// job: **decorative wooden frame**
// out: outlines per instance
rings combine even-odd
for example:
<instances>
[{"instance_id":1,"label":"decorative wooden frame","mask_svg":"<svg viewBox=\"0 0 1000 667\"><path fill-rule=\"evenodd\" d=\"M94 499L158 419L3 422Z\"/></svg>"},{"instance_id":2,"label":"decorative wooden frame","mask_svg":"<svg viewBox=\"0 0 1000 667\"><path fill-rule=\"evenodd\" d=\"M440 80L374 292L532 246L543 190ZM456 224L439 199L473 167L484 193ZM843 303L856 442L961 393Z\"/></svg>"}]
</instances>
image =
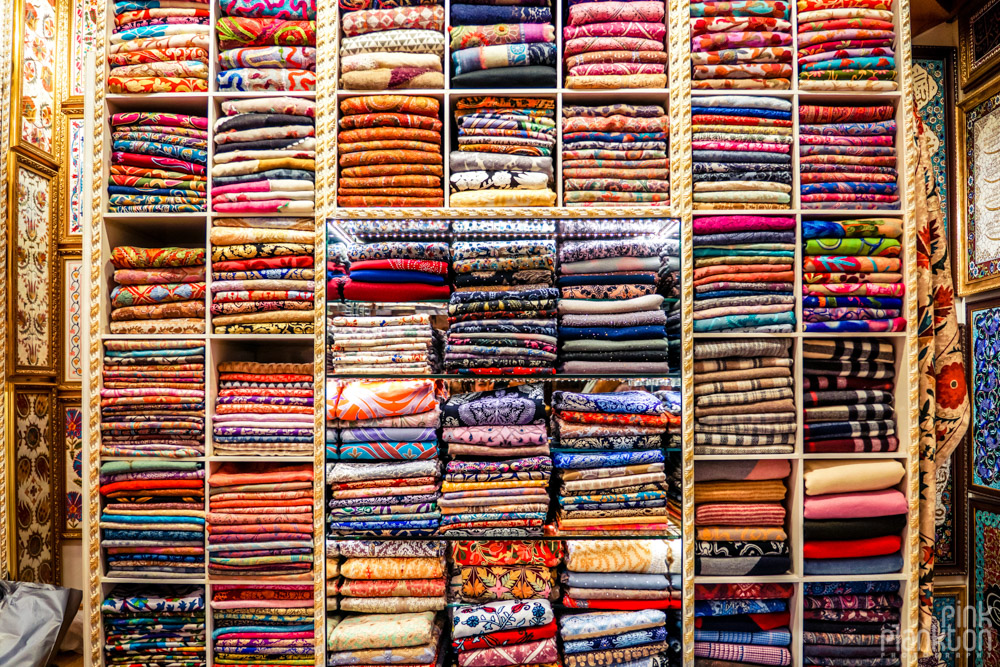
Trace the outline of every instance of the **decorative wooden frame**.
<instances>
[{"instance_id":1,"label":"decorative wooden frame","mask_svg":"<svg viewBox=\"0 0 1000 667\"><path fill-rule=\"evenodd\" d=\"M12 78L11 99L10 112L11 110L10 146L23 154L34 158L53 168L58 168L60 155L59 145L58 118L60 103L58 98L61 88L56 74L60 51L59 24L59 7L54 5L53 32L51 54L52 80L51 84L52 106L50 111L51 121L51 150L47 151L22 138L22 121L25 113L23 90L25 79L23 70L25 53L26 8L25 3L29 0L12 0L14 4L13 61L21 67L22 71ZM69 4L65 0L60 0L59 4L65 6Z\"/></svg>"},{"instance_id":2,"label":"decorative wooden frame","mask_svg":"<svg viewBox=\"0 0 1000 667\"><path fill-rule=\"evenodd\" d=\"M976 610L976 620L980 627L988 631L990 620L990 611L996 603L996 599L991 600L992 606L977 595L977 583L976 579L979 562L977 558L977 541L982 536L976 529L976 515L979 510L993 514L1000 515L1000 503L983 498L972 496L969 500L970 538L968 546L969 552L969 585L967 593L967 604ZM973 652L969 661L969 667L993 667L985 663L977 661L978 652ZM986 613L984 618L979 616L981 610ZM993 628L997 628L994 620Z\"/></svg>"},{"instance_id":3,"label":"decorative wooden frame","mask_svg":"<svg viewBox=\"0 0 1000 667\"><path fill-rule=\"evenodd\" d=\"M967 490L974 494L1000 499L1000 476L997 481L997 488L993 489L975 482L974 470L976 463L976 430L976 413L975 382L973 362L975 353L973 345L973 319L978 311L990 309L1000 309L1000 298L973 302L965 302L965 356L967 360L967 375L969 384L968 388L971 408L971 415L969 428L967 436L969 442L968 447L970 454L966 466L967 473L966 478Z\"/></svg>"},{"instance_id":4,"label":"decorative wooden frame","mask_svg":"<svg viewBox=\"0 0 1000 667\"><path fill-rule=\"evenodd\" d=\"M935 601L940 597L954 597L957 610L955 621L955 640L957 644L954 667L966 667L967 661L966 648L962 640L966 626L966 611L968 606L967 589L966 585L943 585L935 587ZM944 639L939 636L939 640Z\"/></svg>"},{"instance_id":5,"label":"decorative wooden frame","mask_svg":"<svg viewBox=\"0 0 1000 667\"><path fill-rule=\"evenodd\" d=\"M11 578L14 556L12 542L14 512L10 510L14 505L13 484L8 483L9 471L13 469L13 449L8 445L10 401L5 399L4 409L0 411L0 442L5 443L5 451L0 456L0 577ZM11 73L13 60L11 49L0 49L0 176L9 177L8 160L11 132ZM0 276L7 276L8 187L0 187ZM0 0L0 44L12 44L14 32L14 0ZM0 344L0 382L6 387L7 373L6 344ZM6 303L8 294L7 280L0 280L0 303ZM0 340L6 340L8 333L7 319L3 317L0 321Z\"/></svg>"},{"instance_id":6,"label":"decorative wooden frame","mask_svg":"<svg viewBox=\"0 0 1000 667\"><path fill-rule=\"evenodd\" d=\"M959 68L959 82L963 92L968 93L973 86L991 74L1000 64L1000 40L977 60L973 50L977 28L995 23L1000 17L1000 0L986 0L985 2L969 3L969 8L959 16L958 36Z\"/></svg>"},{"instance_id":7,"label":"decorative wooden frame","mask_svg":"<svg viewBox=\"0 0 1000 667\"><path fill-rule=\"evenodd\" d=\"M58 237L59 244L81 244L82 240L87 195L84 190L84 175L87 168L83 137L86 126L82 109L70 110L65 108L60 116L61 130L64 149L63 162L60 169L60 188L61 194ZM74 138L78 140L78 157L79 169L78 176L74 177L73 166ZM78 212L78 229L74 232L70 223L75 208ZM74 126L78 127L79 137L74 137ZM74 208L74 196L77 200Z\"/></svg>"},{"instance_id":8,"label":"decorative wooden frame","mask_svg":"<svg viewBox=\"0 0 1000 667\"><path fill-rule=\"evenodd\" d=\"M83 311L84 270L82 258L76 251L67 252L59 251L59 289L60 295L58 332L59 336L59 388L78 390L83 379L83 364L84 360L83 337L84 332ZM77 360L75 372L72 363L74 344L76 348L75 354ZM73 272L75 270L76 291L73 293Z\"/></svg>"},{"instance_id":9,"label":"decorative wooden frame","mask_svg":"<svg viewBox=\"0 0 1000 667\"><path fill-rule=\"evenodd\" d=\"M69 513L67 499L69 479L67 467L69 463L67 446L70 423L67 417L67 412L71 409L75 409L79 420L75 425L78 430L77 439L79 446L79 457L82 463L83 458L82 409L82 398L78 395L73 396L60 396L57 400L57 417L58 427L56 433L59 444L58 451L58 462L52 467L56 481L55 487L58 495L56 506L56 528L61 537L68 540L82 540L83 506L84 496L82 482L82 467L80 472L79 507L79 526L74 528L67 528L67 521Z\"/></svg>"}]
</instances>

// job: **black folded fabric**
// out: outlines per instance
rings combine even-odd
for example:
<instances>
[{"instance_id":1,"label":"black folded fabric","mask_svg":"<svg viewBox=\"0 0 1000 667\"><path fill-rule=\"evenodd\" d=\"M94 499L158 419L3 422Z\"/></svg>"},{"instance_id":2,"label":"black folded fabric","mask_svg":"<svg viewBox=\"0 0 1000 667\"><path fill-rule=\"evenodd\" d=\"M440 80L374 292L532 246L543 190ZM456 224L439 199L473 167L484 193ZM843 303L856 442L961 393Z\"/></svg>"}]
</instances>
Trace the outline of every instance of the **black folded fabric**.
<instances>
[{"instance_id":1,"label":"black folded fabric","mask_svg":"<svg viewBox=\"0 0 1000 667\"><path fill-rule=\"evenodd\" d=\"M475 71L453 76L451 80L451 88L553 88L556 84L556 71L554 67L534 65L536 66L494 68Z\"/></svg>"},{"instance_id":2,"label":"black folded fabric","mask_svg":"<svg viewBox=\"0 0 1000 667\"><path fill-rule=\"evenodd\" d=\"M849 540L860 539L890 535L898 535L906 525L906 515L894 515L890 516L855 519L803 520L803 537L804 541L821 540Z\"/></svg>"},{"instance_id":3,"label":"black folded fabric","mask_svg":"<svg viewBox=\"0 0 1000 667\"><path fill-rule=\"evenodd\" d=\"M880 635L884 632L895 633L898 629L898 622L872 623L841 622L811 619L803 619L803 631L812 632L821 632L843 634Z\"/></svg>"}]
</instances>

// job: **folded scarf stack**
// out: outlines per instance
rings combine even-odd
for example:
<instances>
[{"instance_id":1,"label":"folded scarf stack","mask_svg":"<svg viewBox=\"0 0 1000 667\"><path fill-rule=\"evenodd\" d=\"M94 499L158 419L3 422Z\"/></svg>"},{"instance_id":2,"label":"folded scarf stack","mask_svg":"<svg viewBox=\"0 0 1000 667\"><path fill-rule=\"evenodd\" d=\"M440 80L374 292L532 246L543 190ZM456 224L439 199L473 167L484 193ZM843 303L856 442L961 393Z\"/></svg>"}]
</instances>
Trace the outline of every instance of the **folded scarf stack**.
<instances>
[{"instance_id":1,"label":"folded scarf stack","mask_svg":"<svg viewBox=\"0 0 1000 667\"><path fill-rule=\"evenodd\" d=\"M512 667L524 665L538 665L548 667L561 664L555 632L555 617L549 599L511 599L492 602L482 605L460 605L449 609L451 617L451 637L458 667Z\"/></svg>"},{"instance_id":2,"label":"folded scarf stack","mask_svg":"<svg viewBox=\"0 0 1000 667\"><path fill-rule=\"evenodd\" d=\"M101 602L100 610L104 631L104 664L110 666L175 664L187 667L205 667L206 663L205 603L204 589L200 587L134 584L117 584Z\"/></svg>"},{"instance_id":3,"label":"folded scarf stack","mask_svg":"<svg viewBox=\"0 0 1000 667\"><path fill-rule=\"evenodd\" d=\"M903 565L901 532L908 507L903 492L895 488L905 477L904 465L897 460L833 461L809 460L804 462L804 574L822 576L839 574L870 575L899 572Z\"/></svg>"},{"instance_id":4,"label":"folded scarf stack","mask_svg":"<svg viewBox=\"0 0 1000 667\"><path fill-rule=\"evenodd\" d=\"M313 663L317 640L315 630L313 592L312 586L281 584L251 585L213 584L212 589L213 634L212 632L214 665L237 667L250 667L263 664L269 667L295 666Z\"/></svg>"},{"instance_id":5,"label":"folded scarf stack","mask_svg":"<svg viewBox=\"0 0 1000 667\"><path fill-rule=\"evenodd\" d=\"M365 3L364 8L341 5L340 90L355 90L440 89L445 87L442 60L445 49L444 25L445 15L443 4L437 4L437 0L423 0L418 3Z\"/></svg>"},{"instance_id":6,"label":"folded scarf stack","mask_svg":"<svg viewBox=\"0 0 1000 667\"><path fill-rule=\"evenodd\" d=\"M682 606L681 558L682 554L682 540L647 539L639 540L616 539L612 540L570 540L566 542L567 553L565 583L569 584L561 600L566 607L577 609L622 611L657 610L680 611ZM666 652L676 640L679 649L679 637L647 645L648 655ZM580 660L595 660L579 664L604 664L592 649L581 654ZM605 659L614 656L605 653Z\"/></svg>"},{"instance_id":7,"label":"folded scarf stack","mask_svg":"<svg viewBox=\"0 0 1000 667\"><path fill-rule=\"evenodd\" d=\"M790 339L767 339L724 340L696 343L694 352L695 432L695 454L791 454L794 449L797 420L793 384L793 363Z\"/></svg>"},{"instance_id":8,"label":"folded scarf stack","mask_svg":"<svg viewBox=\"0 0 1000 667\"><path fill-rule=\"evenodd\" d=\"M464 0L452 4L449 31L452 43L451 60L452 69L451 89L477 88L494 90L508 88L554 88L556 84L556 48L553 15L549 0L519 0L503 4L487 0Z\"/></svg>"},{"instance_id":9,"label":"folded scarf stack","mask_svg":"<svg viewBox=\"0 0 1000 667\"><path fill-rule=\"evenodd\" d=\"M793 125L791 101L783 98L727 95L692 98L692 149L694 186L693 205L695 210L728 209L791 209L792 160L791 151Z\"/></svg>"},{"instance_id":10,"label":"folded scarf stack","mask_svg":"<svg viewBox=\"0 0 1000 667\"><path fill-rule=\"evenodd\" d=\"M553 189L553 154L556 138L554 99L521 97L478 96L457 98L455 104L458 148L450 153L450 205L455 207L544 206L555 206L556 195ZM497 5L496 9L523 9L517 6ZM483 5L484 10L493 6Z\"/></svg>"},{"instance_id":11,"label":"folded scarf stack","mask_svg":"<svg viewBox=\"0 0 1000 667\"><path fill-rule=\"evenodd\" d=\"M866 665L882 667L894 667L902 664L900 656L900 626L902 601L899 581L864 581L832 582L804 582L803 587L803 657L805 665L824 665L832 667Z\"/></svg>"},{"instance_id":12,"label":"folded scarf stack","mask_svg":"<svg viewBox=\"0 0 1000 667\"><path fill-rule=\"evenodd\" d=\"M735 667L742 664L785 666L792 665L789 603L794 591L794 585L782 583L743 583L739 584L703 584L695 586L695 665Z\"/></svg>"},{"instance_id":13,"label":"folded scarf stack","mask_svg":"<svg viewBox=\"0 0 1000 667\"><path fill-rule=\"evenodd\" d=\"M340 552L344 559L340 565L339 606L342 611L369 614L393 614L442 611L446 605L446 570L444 542L413 541L351 541L340 542Z\"/></svg>"},{"instance_id":14,"label":"folded scarf stack","mask_svg":"<svg viewBox=\"0 0 1000 667\"><path fill-rule=\"evenodd\" d=\"M661 105L614 104L599 106L563 106L562 149L564 188L564 204L569 205L641 204L669 206L669 118ZM644 1L627 3L626 7L657 3ZM606 4L589 2L578 7Z\"/></svg>"},{"instance_id":15,"label":"folded scarf stack","mask_svg":"<svg viewBox=\"0 0 1000 667\"><path fill-rule=\"evenodd\" d=\"M342 299L342 287L346 282L350 264L347 244L340 242L332 229L328 227L327 236L327 261L326 268L327 290L327 301L334 301Z\"/></svg>"},{"instance_id":16,"label":"folded scarf stack","mask_svg":"<svg viewBox=\"0 0 1000 667\"><path fill-rule=\"evenodd\" d=\"M205 523L204 500L204 468L202 463L158 460L109 461L102 464L100 471L100 494L103 502L100 524L108 571L105 576L128 578L201 578L204 572L204 541Z\"/></svg>"},{"instance_id":17,"label":"folded scarf stack","mask_svg":"<svg viewBox=\"0 0 1000 667\"><path fill-rule=\"evenodd\" d=\"M342 289L343 296L347 301L398 302L440 301L447 300L451 291L448 281L449 261L451 254L446 242L389 241L385 242L351 244L348 248L350 263L349 276Z\"/></svg>"},{"instance_id":18,"label":"folded scarf stack","mask_svg":"<svg viewBox=\"0 0 1000 667\"><path fill-rule=\"evenodd\" d=\"M121 245L112 250L110 260L115 270L112 277L115 283L110 295L111 314L109 328L111 334L160 334L203 333L205 325L205 249L180 247L148 248Z\"/></svg>"},{"instance_id":19,"label":"folded scarf stack","mask_svg":"<svg viewBox=\"0 0 1000 667\"><path fill-rule=\"evenodd\" d=\"M448 445L449 460L439 502L443 514L441 532L451 534L514 537L541 536L547 515L549 498L547 492L552 466L549 450L543 385L536 383L454 395L443 405L442 438Z\"/></svg>"},{"instance_id":20,"label":"folded scarf stack","mask_svg":"<svg viewBox=\"0 0 1000 667\"><path fill-rule=\"evenodd\" d=\"M504 539L495 540L450 540L449 545L453 566L450 583L451 597L461 603L481 604L504 600L548 600L553 603L559 599L559 586L556 570L563 557L562 541L556 540ZM556 626L554 622L532 631L533 639L545 639L555 636ZM497 634L488 638L501 647L517 642L518 636L509 634ZM453 647L457 650L475 648L482 643L475 639L453 639Z\"/></svg>"},{"instance_id":21,"label":"folded scarf stack","mask_svg":"<svg viewBox=\"0 0 1000 667\"><path fill-rule=\"evenodd\" d=\"M115 0L114 5L114 23L108 49L108 94L189 93L208 92L210 36L210 6L206 0L192 0L183 4L152 2L145 0Z\"/></svg>"},{"instance_id":22,"label":"folded scarf stack","mask_svg":"<svg viewBox=\"0 0 1000 667\"><path fill-rule=\"evenodd\" d=\"M102 371L103 385L101 389L101 454L106 456L136 458L188 458L204 456L205 424L205 349L203 341L193 340L148 341L116 340L106 342Z\"/></svg>"},{"instance_id":23,"label":"folded scarf stack","mask_svg":"<svg viewBox=\"0 0 1000 667\"><path fill-rule=\"evenodd\" d=\"M799 106L799 165L801 184L801 205L803 209L856 210L899 209L899 198L897 180L897 153L895 147L896 124L894 107L890 104L875 106Z\"/></svg>"},{"instance_id":24,"label":"folded scarf stack","mask_svg":"<svg viewBox=\"0 0 1000 667\"><path fill-rule=\"evenodd\" d=\"M699 461L695 467L695 486L694 495L697 536L695 566L696 574L704 576L759 576L785 574L791 567L790 549L784 528L787 511L785 504L791 467L787 460L768 459L756 461L751 460Z\"/></svg>"},{"instance_id":25,"label":"folded scarf stack","mask_svg":"<svg viewBox=\"0 0 1000 667\"><path fill-rule=\"evenodd\" d=\"M794 264L796 238L795 219L791 217L751 216L694 217L694 332L752 333L790 333L795 325Z\"/></svg>"},{"instance_id":26,"label":"folded scarf stack","mask_svg":"<svg viewBox=\"0 0 1000 667\"><path fill-rule=\"evenodd\" d=\"M790 3L779 1L766 0L759 2L710 2L700 1L691 3L691 52L693 66L692 85L693 89L790 89L793 72L792 62L794 51Z\"/></svg>"},{"instance_id":27,"label":"folded scarf stack","mask_svg":"<svg viewBox=\"0 0 1000 667\"><path fill-rule=\"evenodd\" d=\"M208 524L209 536L209 573L229 577L311 579L313 556L313 477L311 464L223 463L209 478L210 491Z\"/></svg>"},{"instance_id":28,"label":"folded scarf stack","mask_svg":"<svg viewBox=\"0 0 1000 667\"><path fill-rule=\"evenodd\" d=\"M555 262L555 243L551 240L519 240L508 241L456 242L453 248L454 291L448 307L449 328L445 350L445 367L447 372L468 375L554 375L557 355L557 321L558 291L552 286Z\"/></svg>"},{"instance_id":29,"label":"folded scarf stack","mask_svg":"<svg viewBox=\"0 0 1000 667\"><path fill-rule=\"evenodd\" d=\"M895 428L894 399L896 357L893 345L887 342L826 339L804 339L803 351L804 446L807 453L897 452L899 443Z\"/></svg>"},{"instance_id":30,"label":"folded scarf stack","mask_svg":"<svg viewBox=\"0 0 1000 667\"><path fill-rule=\"evenodd\" d=\"M219 5L221 13L216 23L219 54L218 90L225 92L256 91L314 91L316 87L316 0L259 3L254 0L222 0Z\"/></svg>"},{"instance_id":31,"label":"folded scarf stack","mask_svg":"<svg viewBox=\"0 0 1000 667\"><path fill-rule=\"evenodd\" d=\"M334 667L345 665L371 665L392 664L407 667L436 667L443 663L445 650L441 643L444 621L437 613L423 612L392 614L367 614L344 617L328 614L326 623L327 633L327 665Z\"/></svg>"},{"instance_id":32,"label":"folded scarf stack","mask_svg":"<svg viewBox=\"0 0 1000 667\"><path fill-rule=\"evenodd\" d=\"M667 74L665 3L661 0L607 0L595 2L588 0L570 0L567 24L563 29L566 74L565 87L572 89L594 89L667 88Z\"/></svg>"},{"instance_id":33,"label":"folded scarf stack","mask_svg":"<svg viewBox=\"0 0 1000 667\"><path fill-rule=\"evenodd\" d=\"M892 91L897 90L894 44L896 38L891 0L800 0L797 4L799 86L801 90L824 91Z\"/></svg>"},{"instance_id":34,"label":"folded scarf stack","mask_svg":"<svg viewBox=\"0 0 1000 667\"><path fill-rule=\"evenodd\" d=\"M310 456L314 449L313 364L238 362L220 362L218 366L217 394L215 412L213 419L213 451L217 455Z\"/></svg>"},{"instance_id":35,"label":"folded scarf stack","mask_svg":"<svg viewBox=\"0 0 1000 667\"><path fill-rule=\"evenodd\" d=\"M595 664L675 665L680 662L667 657L671 647L664 647L664 641L676 642L679 650L679 641L673 633L668 633L666 612L656 609L585 613L562 616L559 620L559 628L563 641L564 664L568 667L584 667ZM632 580L645 586L666 587L669 582L661 575L628 575ZM608 577L601 585L610 586L616 583L612 575L590 575L569 573L566 578ZM599 656L588 656L597 652Z\"/></svg>"},{"instance_id":36,"label":"folded scarf stack","mask_svg":"<svg viewBox=\"0 0 1000 667\"><path fill-rule=\"evenodd\" d=\"M374 95L342 99L340 103L341 116L338 135L339 173L337 203L343 207L439 207L444 205L442 134L443 124L440 118L440 101L431 97L399 95Z\"/></svg>"},{"instance_id":37,"label":"folded scarf stack","mask_svg":"<svg viewBox=\"0 0 1000 667\"><path fill-rule=\"evenodd\" d=\"M327 333L328 354L326 371L330 374L372 374L417 375L438 373L440 369L442 334L432 326L430 314L413 314L387 317L368 317L334 316L328 320ZM393 261L385 260L387 266Z\"/></svg>"}]
</instances>

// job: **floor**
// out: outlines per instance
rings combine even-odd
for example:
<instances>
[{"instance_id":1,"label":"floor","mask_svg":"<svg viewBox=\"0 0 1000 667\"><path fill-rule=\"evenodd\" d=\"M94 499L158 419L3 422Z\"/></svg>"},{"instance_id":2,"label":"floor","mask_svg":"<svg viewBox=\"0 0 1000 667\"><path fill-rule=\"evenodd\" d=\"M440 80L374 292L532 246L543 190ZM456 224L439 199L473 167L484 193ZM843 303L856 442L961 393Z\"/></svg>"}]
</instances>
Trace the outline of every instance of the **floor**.
<instances>
[{"instance_id":1,"label":"floor","mask_svg":"<svg viewBox=\"0 0 1000 667\"><path fill-rule=\"evenodd\" d=\"M83 667L84 663L84 659L82 655L77 653L68 652L59 654L51 665L54 667Z\"/></svg>"}]
</instances>

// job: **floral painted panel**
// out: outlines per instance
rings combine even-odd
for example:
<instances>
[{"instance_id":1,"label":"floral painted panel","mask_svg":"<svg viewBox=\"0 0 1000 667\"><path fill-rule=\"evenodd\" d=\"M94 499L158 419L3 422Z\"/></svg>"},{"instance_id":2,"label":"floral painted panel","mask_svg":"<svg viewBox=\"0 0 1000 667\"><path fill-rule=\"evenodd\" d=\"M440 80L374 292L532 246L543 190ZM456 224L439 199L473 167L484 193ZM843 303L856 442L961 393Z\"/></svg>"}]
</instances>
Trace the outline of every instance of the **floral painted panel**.
<instances>
[{"instance_id":1,"label":"floral painted panel","mask_svg":"<svg viewBox=\"0 0 1000 667\"><path fill-rule=\"evenodd\" d=\"M16 529L17 573L16 579L39 583L56 584L58 575L56 566L57 554L55 527L55 495L52 484L53 460L53 395L48 391L16 389L14 399L14 467L16 503L15 512Z\"/></svg>"},{"instance_id":2,"label":"floral painted panel","mask_svg":"<svg viewBox=\"0 0 1000 667\"><path fill-rule=\"evenodd\" d=\"M83 453L82 440L82 411L79 405L63 405L64 431L64 460L63 465L65 520L61 529L64 533L69 532L78 532L82 530L83 516L83 497L82 462Z\"/></svg>"},{"instance_id":3,"label":"floral painted panel","mask_svg":"<svg viewBox=\"0 0 1000 667\"><path fill-rule=\"evenodd\" d=\"M971 434L972 441L971 482L973 490L1000 496L1000 304L979 307L970 306L967 313L967 324L970 328L971 396L972 403Z\"/></svg>"},{"instance_id":4,"label":"floral painted panel","mask_svg":"<svg viewBox=\"0 0 1000 667\"><path fill-rule=\"evenodd\" d=\"M55 83L54 68L57 58L57 45L56 12L54 0L23 0L24 19L23 28L22 68L20 83L21 103L20 140L49 155L53 154L55 102Z\"/></svg>"},{"instance_id":5,"label":"floral painted panel","mask_svg":"<svg viewBox=\"0 0 1000 667\"><path fill-rule=\"evenodd\" d=\"M93 46L100 3L91 0L74 0L73 5L74 12L72 19L72 39L70 47L69 80L69 96L84 96L85 81L87 74L85 70L88 56Z\"/></svg>"},{"instance_id":6,"label":"floral painted panel","mask_svg":"<svg viewBox=\"0 0 1000 667\"><path fill-rule=\"evenodd\" d=\"M14 354L17 369L49 369L52 365L50 306L49 302L51 225L51 211L52 203L49 189L51 181L44 176L20 166L17 172L16 192L17 202L15 268L16 272L15 291L16 342Z\"/></svg>"},{"instance_id":7,"label":"floral painted panel","mask_svg":"<svg viewBox=\"0 0 1000 667\"><path fill-rule=\"evenodd\" d=\"M64 311L63 352L65 361L64 382L82 382L82 367L83 363L82 348L82 262L77 260L68 260L64 266Z\"/></svg>"},{"instance_id":8,"label":"floral painted panel","mask_svg":"<svg viewBox=\"0 0 1000 667\"><path fill-rule=\"evenodd\" d=\"M68 188L67 199L68 217L67 234L71 236L78 236L82 235L84 223L84 177L85 159L84 155L85 123L83 117L73 117L68 119L68 144L67 148Z\"/></svg>"}]
</instances>

